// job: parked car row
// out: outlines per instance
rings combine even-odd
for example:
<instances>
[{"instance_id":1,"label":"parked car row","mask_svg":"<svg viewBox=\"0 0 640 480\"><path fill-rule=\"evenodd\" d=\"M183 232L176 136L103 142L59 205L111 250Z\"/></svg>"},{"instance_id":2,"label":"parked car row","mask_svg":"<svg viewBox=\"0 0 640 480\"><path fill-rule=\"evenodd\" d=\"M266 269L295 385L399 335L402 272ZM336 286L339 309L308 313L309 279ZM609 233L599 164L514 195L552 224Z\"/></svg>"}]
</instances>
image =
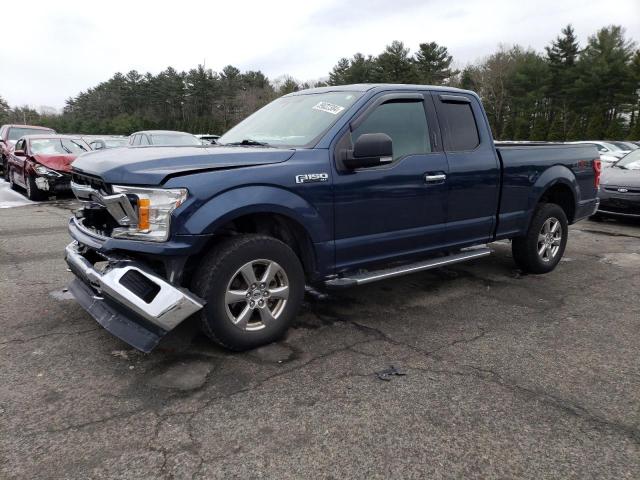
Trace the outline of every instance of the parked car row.
<instances>
[{"instance_id":1,"label":"parked car row","mask_svg":"<svg viewBox=\"0 0 640 480\"><path fill-rule=\"evenodd\" d=\"M594 218L607 217L619 217L640 219L640 149L637 148L602 172L601 185L598 195L601 203Z\"/></svg>"},{"instance_id":2,"label":"parked car row","mask_svg":"<svg viewBox=\"0 0 640 480\"><path fill-rule=\"evenodd\" d=\"M197 136L184 132L157 130L135 132L129 136L99 135L59 135L52 128L26 125L3 125L0 129L0 154L4 180L10 183L11 188L23 190L30 200L42 200L50 196L70 191L70 177L71 164L78 156L89 151L126 147L163 146L211 146L219 136L207 134Z\"/></svg>"}]
</instances>

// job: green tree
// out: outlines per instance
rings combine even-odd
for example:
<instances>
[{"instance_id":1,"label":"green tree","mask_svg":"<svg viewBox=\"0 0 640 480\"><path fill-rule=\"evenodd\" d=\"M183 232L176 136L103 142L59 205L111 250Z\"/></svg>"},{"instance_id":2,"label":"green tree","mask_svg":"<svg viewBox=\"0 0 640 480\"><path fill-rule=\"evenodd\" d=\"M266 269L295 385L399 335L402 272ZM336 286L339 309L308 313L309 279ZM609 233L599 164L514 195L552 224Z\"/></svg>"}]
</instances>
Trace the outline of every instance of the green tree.
<instances>
[{"instance_id":1,"label":"green tree","mask_svg":"<svg viewBox=\"0 0 640 480\"><path fill-rule=\"evenodd\" d=\"M446 84L450 82L452 77L458 74L459 72L450 68L454 58L449 53L447 47L438 45L435 41L428 43L421 43L418 50L415 55L415 66L421 83L427 84L438 85Z\"/></svg>"},{"instance_id":2,"label":"green tree","mask_svg":"<svg viewBox=\"0 0 640 480\"><path fill-rule=\"evenodd\" d=\"M593 134L598 132L602 135L607 132L610 124L617 122L624 114L629 112L637 97L637 82L634 77L631 65L633 56L635 52L635 43L625 37L624 29L619 26L610 26L601 29L594 35L589 38L586 48L582 51L576 64L577 79L573 86L572 93L576 99L576 106L578 110L589 111L589 122L588 133Z\"/></svg>"},{"instance_id":3,"label":"green tree","mask_svg":"<svg viewBox=\"0 0 640 480\"><path fill-rule=\"evenodd\" d=\"M377 58L377 64L380 69L382 81L390 83L404 83L406 84L417 83L418 76L414 61L409 54L410 49L405 47L403 43L399 41L393 41Z\"/></svg>"},{"instance_id":4,"label":"green tree","mask_svg":"<svg viewBox=\"0 0 640 480\"><path fill-rule=\"evenodd\" d=\"M0 124L2 124L7 123L10 116L11 111L9 105L6 101L1 95L0 98Z\"/></svg>"},{"instance_id":5,"label":"green tree","mask_svg":"<svg viewBox=\"0 0 640 480\"><path fill-rule=\"evenodd\" d=\"M549 102L549 113L551 120L553 140L565 140L568 129L567 121L569 108L573 103L571 93L571 87L574 82L576 61L579 53L579 44L573 28L570 24L561 30L562 35L558 36L549 46L545 47L547 61L549 68L548 90Z\"/></svg>"}]
</instances>

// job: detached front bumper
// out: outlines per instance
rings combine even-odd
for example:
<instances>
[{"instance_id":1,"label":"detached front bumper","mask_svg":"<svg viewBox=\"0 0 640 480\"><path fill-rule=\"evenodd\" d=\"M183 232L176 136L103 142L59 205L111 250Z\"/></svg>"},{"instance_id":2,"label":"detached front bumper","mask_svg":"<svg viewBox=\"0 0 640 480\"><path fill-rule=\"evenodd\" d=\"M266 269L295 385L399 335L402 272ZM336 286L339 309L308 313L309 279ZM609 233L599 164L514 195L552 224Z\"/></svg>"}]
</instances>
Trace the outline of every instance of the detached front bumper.
<instances>
[{"instance_id":1,"label":"detached front bumper","mask_svg":"<svg viewBox=\"0 0 640 480\"><path fill-rule=\"evenodd\" d=\"M102 260L94 263L88 259L86 254L87 248L74 241L66 247L65 258L68 265L77 278L71 282L70 291L85 310L109 332L141 351L148 352L154 348L161 338L187 318L202 308L205 302L186 290L175 286L159 276L141 263L118 257L106 257Z\"/></svg>"}]
</instances>

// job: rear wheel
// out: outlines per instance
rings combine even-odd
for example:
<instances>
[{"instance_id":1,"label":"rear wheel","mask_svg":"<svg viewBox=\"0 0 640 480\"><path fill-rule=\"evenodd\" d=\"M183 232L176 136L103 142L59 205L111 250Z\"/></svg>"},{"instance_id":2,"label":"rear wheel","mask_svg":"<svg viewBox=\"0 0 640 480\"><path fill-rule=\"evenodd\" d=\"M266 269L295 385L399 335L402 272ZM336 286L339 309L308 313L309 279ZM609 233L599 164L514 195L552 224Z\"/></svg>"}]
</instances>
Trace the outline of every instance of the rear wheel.
<instances>
[{"instance_id":1,"label":"rear wheel","mask_svg":"<svg viewBox=\"0 0 640 480\"><path fill-rule=\"evenodd\" d=\"M202 329L209 337L224 347L234 350L246 350L272 342L282 337L294 319L303 300L305 279L301 263L289 246L272 237L251 234L232 237L218 244L204 260L194 276L193 291L208 302L199 314Z\"/></svg>"},{"instance_id":2,"label":"rear wheel","mask_svg":"<svg viewBox=\"0 0 640 480\"><path fill-rule=\"evenodd\" d=\"M512 244L513 257L517 265L526 272L537 274L547 273L553 270L560 261L565 249L568 237L568 223L567 218L562 208L554 203L540 204L535 213L526 236L514 238Z\"/></svg>"},{"instance_id":3,"label":"rear wheel","mask_svg":"<svg viewBox=\"0 0 640 480\"><path fill-rule=\"evenodd\" d=\"M26 188L27 196L30 200L35 201L44 200L45 196L38 188L35 182L35 178L31 175L27 175L26 182Z\"/></svg>"}]
</instances>

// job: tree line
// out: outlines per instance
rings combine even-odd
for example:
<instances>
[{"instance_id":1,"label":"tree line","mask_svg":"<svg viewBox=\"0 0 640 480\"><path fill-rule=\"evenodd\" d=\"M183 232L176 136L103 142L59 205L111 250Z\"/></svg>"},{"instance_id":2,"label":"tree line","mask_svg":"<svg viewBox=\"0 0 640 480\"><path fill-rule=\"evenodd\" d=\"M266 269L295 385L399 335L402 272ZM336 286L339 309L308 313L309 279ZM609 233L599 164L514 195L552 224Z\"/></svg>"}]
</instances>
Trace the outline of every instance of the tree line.
<instances>
[{"instance_id":1,"label":"tree line","mask_svg":"<svg viewBox=\"0 0 640 480\"><path fill-rule=\"evenodd\" d=\"M569 25L540 52L519 46L499 47L497 51L480 60L461 69L453 68L454 60L447 48L434 42L422 43L414 53L400 41L394 41L376 56L357 53L350 58L341 58L330 72L326 81L301 83L289 76L270 81L261 71L242 71L230 65L218 73L200 66L185 72L179 72L170 67L156 75L131 71L125 74L117 73L110 79L67 100L62 113L40 112L26 106L11 108L0 96L0 123L34 123L52 127L61 132L116 134L125 134L144 129L169 129L203 133L222 133L265 104L283 94L315 86L361 83L406 83L455 86L476 91L483 100L495 137L499 139L559 141L585 139L640 139L640 50L620 26L603 27L587 39L586 45L580 45L573 27Z\"/></svg>"}]
</instances>

